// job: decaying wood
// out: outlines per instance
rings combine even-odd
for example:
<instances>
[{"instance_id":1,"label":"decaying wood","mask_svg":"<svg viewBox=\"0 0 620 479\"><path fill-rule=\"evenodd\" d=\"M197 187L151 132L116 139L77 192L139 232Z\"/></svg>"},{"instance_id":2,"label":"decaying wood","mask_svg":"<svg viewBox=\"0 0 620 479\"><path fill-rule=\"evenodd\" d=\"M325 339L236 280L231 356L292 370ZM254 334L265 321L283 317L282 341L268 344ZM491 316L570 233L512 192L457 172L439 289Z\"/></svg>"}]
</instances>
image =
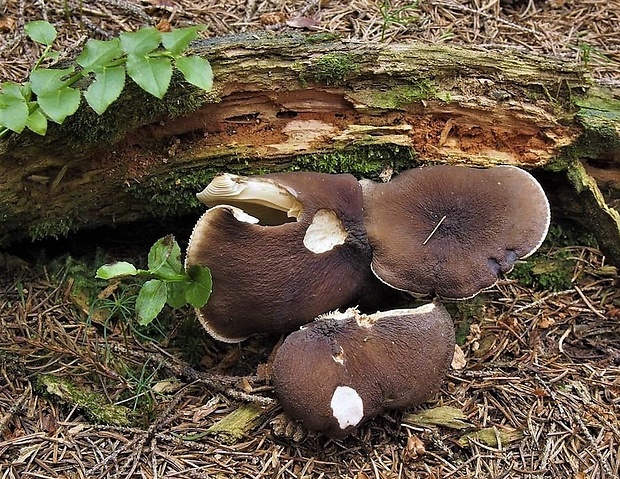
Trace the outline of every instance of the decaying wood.
<instances>
[{"instance_id":1,"label":"decaying wood","mask_svg":"<svg viewBox=\"0 0 620 479\"><path fill-rule=\"evenodd\" d=\"M130 424L129 416L131 410L121 405L110 404L105 396L87 391L81 389L79 385L67 379L60 379L52 375L41 375L38 379L39 386L48 394L55 396L64 404L81 409L96 422L118 426L126 426Z\"/></svg>"},{"instance_id":2,"label":"decaying wood","mask_svg":"<svg viewBox=\"0 0 620 479\"><path fill-rule=\"evenodd\" d=\"M552 200L555 214L572 217L595 231L602 247L614 262L620 263L620 217L613 207L620 196L620 93L596 87L584 67L551 58L537 57L508 50L496 52L425 44L390 45L343 42L321 35L246 35L208 40L196 46L196 51L211 61L215 75L215 89L206 95L178 81L162 102L131 87L111 110L99 118L84 105L77 116L42 138L27 134L0 142L0 245L22 238L59 235L72 230L200 211L194 194L205 186L214 173L225 170L246 174L301 169L352 173L373 178L430 161L473 165L518 164L540 177Z\"/></svg>"},{"instance_id":3,"label":"decaying wood","mask_svg":"<svg viewBox=\"0 0 620 479\"><path fill-rule=\"evenodd\" d=\"M245 404L236 409L205 431L205 434L211 434L217 436L218 439L227 444L233 444L239 441L258 425L262 417L268 413L274 407L272 406L266 408L256 404Z\"/></svg>"}]
</instances>

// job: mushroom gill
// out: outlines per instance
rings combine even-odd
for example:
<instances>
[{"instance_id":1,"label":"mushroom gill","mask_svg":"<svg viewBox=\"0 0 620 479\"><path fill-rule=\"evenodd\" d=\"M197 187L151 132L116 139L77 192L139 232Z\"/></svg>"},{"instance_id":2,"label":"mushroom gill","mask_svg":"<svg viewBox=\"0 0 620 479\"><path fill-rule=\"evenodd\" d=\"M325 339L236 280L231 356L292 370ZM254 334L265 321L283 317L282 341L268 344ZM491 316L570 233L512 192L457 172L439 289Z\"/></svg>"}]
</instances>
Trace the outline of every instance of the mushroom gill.
<instances>
[{"instance_id":1,"label":"mushroom gill","mask_svg":"<svg viewBox=\"0 0 620 479\"><path fill-rule=\"evenodd\" d=\"M293 192L289 191L285 186L266 177L245 177L227 173L223 173L216 176L205 189L196 195L199 201L209 206L224 205L234 206L259 219L260 223L266 225L277 225L296 220L301 216L304 207L296 198Z\"/></svg>"}]
</instances>

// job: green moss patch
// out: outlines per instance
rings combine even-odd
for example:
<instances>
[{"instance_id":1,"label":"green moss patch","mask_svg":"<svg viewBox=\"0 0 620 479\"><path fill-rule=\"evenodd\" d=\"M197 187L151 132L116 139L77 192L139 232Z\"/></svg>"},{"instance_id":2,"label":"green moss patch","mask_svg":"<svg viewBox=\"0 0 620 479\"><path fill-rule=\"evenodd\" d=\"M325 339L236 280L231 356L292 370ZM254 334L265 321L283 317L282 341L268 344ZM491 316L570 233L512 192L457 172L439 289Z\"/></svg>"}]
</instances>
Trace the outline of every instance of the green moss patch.
<instances>
[{"instance_id":1,"label":"green moss patch","mask_svg":"<svg viewBox=\"0 0 620 479\"><path fill-rule=\"evenodd\" d=\"M126 407L110 404L106 397L102 394L87 391L83 389L75 383L67 379L58 377L51 375L40 375L37 380L39 386L49 394L58 398L64 403L72 407L78 407L93 420L99 423L120 426L127 426L131 423L128 418L129 411Z\"/></svg>"},{"instance_id":2,"label":"green moss patch","mask_svg":"<svg viewBox=\"0 0 620 479\"><path fill-rule=\"evenodd\" d=\"M349 94L350 97L372 108L390 110L396 110L405 108L410 105L420 101L434 98L438 98L443 101L447 100L446 93L439 95L436 84L432 80L426 79L422 79L413 81L407 85L399 85L385 91L373 89L358 91Z\"/></svg>"},{"instance_id":3,"label":"green moss patch","mask_svg":"<svg viewBox=\"0 0 620 479\"><path fill-rule=\"evenodd\" d=\"M576 121L583 127L583 133L580 139L568 148L566 152L576 159L594 158L614 156L620 157L620 100L616 99L610 91L602 88L591 88L587 95L575 98L573 102L579 109L575 116Z\"/></svg>"},{"instance_id":4,"label":"green moss patch","mask_svg":"<svg viewBox=\"0 0 620 479\"><path fill-rule=\"evenodd\" d=\"M564 254L555 254L548 257L538 257L526 262L517 264L511 273L510 277L517 280L519 284L539 290L550 291L563 291L572 287L572 280L576 260L567 258Z\"/></svg>"},{"instance_id":5,"label":"green moss patch","mask_svg":"<svg viewBox=\"0 0 620 479\"><path fill-rule=\"evenodd\" d=\"M359 69L359 56L352 53L330 53L321 56L308 67L304 76L310 78L316 82L331 86L338 86L344 84L346 79L356 73Z\"/></svg>"},{"instance_id":6,"label":"green moss patch","mask_svg":"<svg viewBox=\"0 0 620 479\"><path fill-rule=\"evenodd\" d=\"M307 170L325 173L349 173L359 178L379 179L381 173L387 168L397 172L417 166L418 162L416 153L410 148L393 145L376 145L371 147L359 147L327 153L322 153L303 155L298 156L294 161L292 170Z\"/></svg>"},{"instance_id":7,"label":"green moss patch","mask_svg":"<svg viewBox=\"0 0 620 479\"><path fill-rule=\"evenodd\" d=\"M572 281L578 260L574 255L571 247L579 245L597 248L597 242L592 234L569 224L560 224L554 223L550 227L545 243L536 254L524 261L518 262L508 277L516 280L520 285L546 291L560 291L572 288Z\"/></svg>"},{"instance_id":8,"label":"green moss patch","mask_svg":"<svg viewBox=\"0 0 620 479\"><path fill-rule=\"evenodd\" d=\"M65 236L74 229L75 226L72 220L66 218L61 218L51 221L42 221L31 226L30 226L28 231L30 237L33 241L46 238L52 238L57 239Z\"/></svg>"}]
</instances>

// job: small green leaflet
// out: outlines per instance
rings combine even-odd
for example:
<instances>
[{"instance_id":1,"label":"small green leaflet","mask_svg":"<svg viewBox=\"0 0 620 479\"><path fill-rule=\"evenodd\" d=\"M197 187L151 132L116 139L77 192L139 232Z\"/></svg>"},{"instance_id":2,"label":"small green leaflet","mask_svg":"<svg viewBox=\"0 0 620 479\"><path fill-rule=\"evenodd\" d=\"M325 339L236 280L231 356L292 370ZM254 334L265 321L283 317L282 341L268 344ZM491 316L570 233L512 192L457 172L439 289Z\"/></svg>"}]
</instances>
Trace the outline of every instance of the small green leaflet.
<instances>
[{"instance_id":1,"label":"small green leaflet","mask_svg":"<svg viewBox=\"0 0 620 479\"><path fill-rule=\"evenodd\" d=\"M213 74L211 66L207 60L197 56L191 56L187 57L180 57L175 60L175 64L179 71L183 74L186 81L206 91L211 91L213 84Z\"/></svg>"},{"instance_id":2,"label":"small green leaflet","mask_svg":"<svg viewBox=\"0 0 620 479\"><path fill-rule=\"evenodd\" d=\"M103 265L99 267L96 273L96 278L107 280L119 277L128 276L135 276L137 273L137 269L130 263L122 261Z\"/></svg>"},{"instance_id":3,"label":"small green leaflet","mask_svg":"<svg viewBox=\"0 0 620 479\"><path fill-rule=\"evenodd\" d=\"M26 123L26 127L32 131L38 134L43 136L46 134L48 125L47 119L40 109L36 109L29 115Z\"/></svg>"},{"instance_id":4,"label":"small green leaflet","mask_svg":"<svg viewBox=\"0 0 620 479\"><path fill-rule=\"evenodd\" d=\"M167 304L176 309L180 308L186 305L187 301L185 295L185 291L190 281L179 281L177 282L172 282L168 283L168 287Z\"/></svg>"},{"instance_id":5,"label":"small green leaflet","mask_svg":"<svg viewBox=\"0 0 620 479\"><path fill-rule=\"evenodd\" d=\"M120 36L120 48L129 56L134 55L139 56L143 56L151 52L159 47L161 40L161 33L153 27L146 27L134 32L122 33Z\"/></svg>"},{"instance_id":6,"label":"small green leaflet","mask_svg":"<svg viewBox=\"0 0 620 479\"><path fill-rule=\"evenodd\" d=\"M198 25L189 27L175 29L169 32L163 33L161 34L163 46L176 56L185 50L186 50L191 42L196 39L199 31L207 29L207 25Z\"/></svg>"},{"instance_id":7,"label":"small green leaflet","mask_svg":"<svg viewBox=\"0 0 620 479\"><path fill-rule=\"evenodd\" d=\"M88 104L100 115L106 111L110 104L114 102L120 95L124 87L125 81L125 68L122 66L110 67L99 70L95 73L95 80L83 94Z\"/></svg>"},{"instance_id":8,"label":"small green leaflet","mask_svg":"<svg viewBox=\"0 0 620 479\"><path fill-rule=\"evenodd\" d=\"M172 75L172 67L171 60L167 58L155 58L133 55L129 55L127 59L127 74L143 89L156 97L162 99L168 89Z\"/></svg>"},{"instance_id":9,"label":"small green leaflet","mask_svg":"<svg viewBox=\"0 0 620 479\"><path fill-rule=\"evenodd\" d=\"M28 121L29 111L27 102L23 95L21 87L19 84L12 82L6 82L2 84L2 90L0 93L0 124L13 131L19 133L24 129Z\"/></svg>"},{"instance_id":10,"label":"small green leaflet","mask_svg":"<svg viewBox=\"0 0 620 479\"><path fill-rule=\"evenodd\" d=\"M76 62L87 72L99 70L108 65L114 60L121 57L124 54L120 47L120 43L118 38L103 41L91 39L87 42L82 53L77 57Z\"/></svg>"},{"instance_id":11,"label":"small green leaflet","mask_svg":"<svg viewBox=\"0 0 620 479\"><path fill-rule=\"evenodd\" d=\"M25 25L25 31L29 38L38 43L48 46L52 45L57 36L57 32L54 26L46 21L41 20L29 22Z\"/></svg>"},{"instance_id":12,"label":"small green leaflet","mask_svg":"<svg viewBox=\"0 0 620 479\"><path fill-rule=\"evenodd\" d=\"M38 102L41 109L47 116L58 124L62 124L67 116L69 116L76 112L79 107L81 96L78 90L69 87L65 87L57 90L48 92L38 95Z\"/></svg>"},{"instance_id":13,"label":"small green leaflet","mask_svg":"<svg viewBox=\"0 0 620 479\"><path fill-rule=\"evenodd\" d=\"M171 279L176 277L183 272L183 267L181 261L181 252L178 244L172 235L168 235L158 240L151 248L148 255L148 266L150 273L156 274L164 279Z\"/></svg>"},{"instance_id":14,"label":"small green leaflet","mask_svg":"<svg viewBox=\"0 0 620 479\"><path fill-rule=\"evenodd\" d=\"M212 277L209 269L199 265L193 265L187 272L192 281L186 288L185 297L190 305L196 308L200 308L206 304L212 292Z\"/></svg>"},{"instance_id":15,"label":"small green leaflet","mask_svg":"<svg viewBox=\"0 0 620 479\"><path fill-rule=\"evenodd\" d=\"M153 321L163 308L166 302L167 296L167 284L163 281L154 279L145 282L140 291L136 300L136 306L135 304L139 324L146 325Z\"/></svg>"},{"instance_id":16,"label":"small green leaflet","mask_svg":"<svg viewBox=\"0 0 620 479\"><path fill-rule=\"evenodd\" d=\"M64 69L47 69L39 68L32 71L30 77L30 84L32 91L38 95L56 91L67 86L66 78L74 72L74 67Z\"/></svg>"}]
</instances>

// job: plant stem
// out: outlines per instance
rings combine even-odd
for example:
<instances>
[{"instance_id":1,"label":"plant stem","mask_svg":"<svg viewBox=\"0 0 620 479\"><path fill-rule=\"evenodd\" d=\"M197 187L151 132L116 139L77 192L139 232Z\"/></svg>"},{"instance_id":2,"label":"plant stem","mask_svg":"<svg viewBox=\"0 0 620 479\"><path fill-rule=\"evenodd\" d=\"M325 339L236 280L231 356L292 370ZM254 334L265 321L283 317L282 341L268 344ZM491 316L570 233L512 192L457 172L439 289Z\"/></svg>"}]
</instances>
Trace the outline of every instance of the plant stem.
<instances>
[{"instance_id":1,"label":"plant stem","mask_svg":"<svg viewBox=\"0 0 620 479\"><path fill-rule=\"evenodd\" d=\"M52 47L52 45L47 45L40 57L37 60L32 70L34 70L38 68L41 64L47 57L47 55L50 51Z\"/></svg>"}]
</instances>

